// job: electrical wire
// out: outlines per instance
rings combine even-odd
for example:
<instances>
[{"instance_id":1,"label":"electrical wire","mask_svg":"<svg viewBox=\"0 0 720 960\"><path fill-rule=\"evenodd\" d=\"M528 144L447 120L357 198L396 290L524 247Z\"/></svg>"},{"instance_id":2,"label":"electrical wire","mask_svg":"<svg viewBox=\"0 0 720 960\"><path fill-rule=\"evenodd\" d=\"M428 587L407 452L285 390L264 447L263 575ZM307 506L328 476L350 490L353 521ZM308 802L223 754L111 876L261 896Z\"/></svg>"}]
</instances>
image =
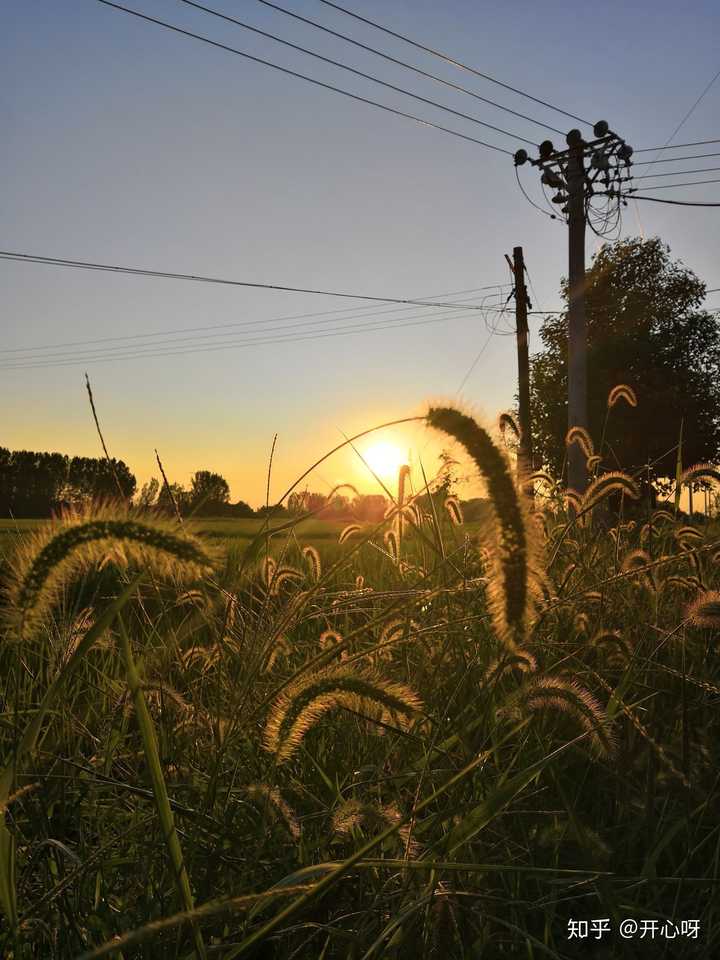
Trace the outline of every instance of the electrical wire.
<instances>
[{"instance_id":1,"label":"electrical wire","mask_svg":"<svg viewBox=\"0 0 720 960\"><path fill-rule=\"evenodd\" d=\"M460 393L468 380L472 374L492 339L493 335L492 331L491 331L481 347L478 353L472 362L456 391L456 396Z\"/></svg>"},{"instance_id":2,"label":"electrical wire","mask_svg":"<svg viewBox=\"0 0 720 960\"><path fill-rule=\"evenodd\" d=\"M550 213L542 207L533 201L526 191L519 177L518 167L515 165L515 174L518 185L525 199L534 207L548 217L555 220L559 219L557 215L553 213Z\"/></svg>"},{"instance_id":3,"label":"electrical wire","mask_svg":"<svg viewBox=\"0 0 720 960\"><path fill-rule=\"evenodd\" d=\"M720 183L720 179L711 179L707 180L673 184L653 185L647 188L630 188L628 192L634 194L636 189L651 189L655 190L660 189L671 189L680 187L693 186L715 183Z\"/></svg>"},{"instance_id":4,"label":"electrical wire","mask_svg":"<svg viewBox=\"0 0 720 960\"><path fill-rule=\"evenodd\" d=\"M263 345L283 343L292 343L331 338L359 333L364 333L432 324L443 322L447 315L438 317L404 321L389 325L384 323L350 326L331 331L321 332L311 331L300 336L292 335L284 335L277 337L263 337L244 340L231 340L217 344L166 350L145 350L133 353L121 354L105 352L90 356L46 359L26 361L24 357L21 362L8 362L0 363L0 370L18 370L41 369L147 358L162 358L229 350ZM451 319L465 319L475 314L456 314Z\"/></svg>"},{"instance_id":5,"label":"electrical wire","mask_svg":"<svg viewBox=\"0 0 720 960\"><path fill-rule=\"evenodd\" d=\"M356 13L329 0L320 0L320 2L372 27L381 31L414 47L439 58L449 64L479 77L526 98L538 104L549 108L565 116L578 121L588 126L592 126L592 122L568 112L547 101L545 101L501 81L492 76L467 65L443 53L383 26L377 22Z\"/></svg>"},{"instance_id":6,"label":"electrical wire","mask_svg":"<svg viewBox=\"0 0 720 960\"><path fill-rule=\"evenodd\" d=\"M0 260L23 262L141 276L216 284L247 288L300 293L350 299L418 306L453 308L457 303L424 300L382 297L316 289L235 280L197 275L151 270L140 268L89 262L7 251L0 251Z\"/></svg>"},{"instance_id":7,"label":"electrical wire","mask_svg":"<svg viewBox=\"0 0 720 960\"><path fill-rule=\"evenodd\" d=\"M359 41L351 36L332 29L314 20L296 13L268 0L257 0L258 3L343 41L421 76L463 93L481 102L558 134L563 135L562 131L543 122L480 95L474 91L397 58ZM187 5L237 23L232 17L228 17L192 0L177 0Z\"/></svg>"},{"instance_id":8,"label":"electrical wire","mask_svg":"<svg viewBox=\"0 0 720 960\"><path fill-rule=\"evenodd\" d=\"M231 323L169 329L146 333L35 345L31 347L11 348L0 348L0 354L24 354L66 349L70 347L88 347L100 344L119 343L128 348L134 346L134 342L149 341L171 342L174 337L193 333L202 335L197 339L210 339L220 336L229 336L234 329L239 333L247 332L236 328L260 327L262 331L276 329L275 324L289 322L292 330L311 321L318 325L345 320L362 320L368 317L372 318L417 310L414 306L382 308L372 307L357 307L326 311L287 315L273 318L239 321ZM474 293L467 300L477 299L477 294L485 288L477 288L472 291L460 291L456 293ZM470 304L458 303L457 310L470 309ZM442 294L438 296L449 296L454 294ZM497 295L502 296L500 289ZM420 308L424 310L433 308Z\"/></svg>"},{"instance_id":9,"label":"electrical wire","mask_svg":"<svg viewBox=\"0 0 720 960\"><path fill-rule=\"evenodd\" d=\"M657 163L660 159L660 155L668 148L679 131L714 84L720 75L720 70L718 70L690 108L675 128L663 147L658 152L658 154L651 163Z\"/></svg>"},{"instance_id":10,"label":"electrical wire","mask_svg":"<svg viewBox=\"0 0 720 960\"><path fill-rule=\"evenodd\" d=\"M710 144L720 143L720 139L712 139L681 144L668 144L663 147L659 146L650 148L639 148L634 150L634 153L651 152L655 152L659 150L671 150Z\"/></svg>"},{"instance_id":11,"label":"electrical wire","mask_svg":"<svg viewBox=\"0 0 720 960\"><path fill-rule=\"evenodd\" d=\"M179 27L109 0L96 0L101 4L154 24L161 26L171 31L188 37L262 65L268 66L285 74L342 95L354 100L370 105L389 113L402 117L462 139L511 156L511 151L505 149L408 113L351 92L335 85L324 82L270 61Z\"/></svg>"},{"instance_id":12,"label":"electrical wire","mask_svg":"<svg viewBox=\"0 0 720 960\"><path fill-rule=\"evenodd\" d=\"M97 346L93 341L58 344L48 347L27 347L4 351L6 355L0 362L81 358L84 354L93 355L101 352L109 355L131 349L141 350L174 347L182 344L205 345L209 342L225 342L221 338L259 333L260 337L313 332L321 332L325 329L343 329L342 322L349 322L359 329L365 324L386 323L389 328L407 319L427 319L445 316L452 317L456 314L473 315L468 308L459 307L453 312L423 313L402 317L380 319L376 316L336 317L275 325L270 321L259 330L226 330L214 333L194 334L183 336L146 335L145 342L138 342L139 337L132 338L109 345Z\"/></svg>"},{"instance_id":13,"label":"electrical wire","mask_svg":"<svg viewBox=\"0 0 720 960\"><path fill-rule=\"evenodd\" d=\"M693 155L681 157L671 157L656 161L642 161L638 163L633 163L632 166L634 167L652 165L656 163L664 164L672 162L682 162L691 160L711 158L720 156L720 152L697 155Z\"/></svg>"},{"instance_id":14,"label":"electrical wire","mask_svg":"<svg viewBox=\"0 0 720 960\"><path fill-rule=\"evenodd\" d=\"M715 172L720 171L720 167L716 167L712 168L702 168L689 170L665 172L660 174L633 176L632 179L636 180L677 176L691 175L709 172Z\"/></svg>"},{"instance_id":15,"label":"electrical wire","mask_svg":"<svg viewBox=\"0 0 720 960\"><path fill-rule=\"evenodd\" d=\"M290 48L391 90L433 107L443 110L452 115L487 128L501 134L531 145L536 146L535 142L469 115L438 102L414 93L403 88L311 50L230 16L190 0L179 0L179 1L213 16Z\"/></svg>"},{"instance_id":16,"label":"electrical wire","mask_svg":"<svg viewBox=\"0 0 720 960\"><path fill-rule=\"evenodd\" d=\"M631 199L636 200L645 200L673 205L677 205L695 207L720 207L720 202L702 202L680 201L672 200L664 198L659 198L633 194Z\"/></svg>"}]
</instances>

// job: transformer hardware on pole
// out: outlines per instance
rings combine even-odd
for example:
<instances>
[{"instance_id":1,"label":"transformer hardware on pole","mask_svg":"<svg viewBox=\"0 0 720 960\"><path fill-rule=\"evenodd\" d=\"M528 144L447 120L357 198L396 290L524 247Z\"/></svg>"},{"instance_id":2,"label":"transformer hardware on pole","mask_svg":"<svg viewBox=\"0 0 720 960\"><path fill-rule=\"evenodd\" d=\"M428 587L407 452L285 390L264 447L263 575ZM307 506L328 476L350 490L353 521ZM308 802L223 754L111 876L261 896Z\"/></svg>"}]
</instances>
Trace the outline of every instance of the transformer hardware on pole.
<instances>
[{"instance_id":1,"label":"transformer hardware on pole","mask_svg":"<svg viewBox=\"0 0 720 960\"><path fill-rule=\"evenodd\" d=\"M628 178L633 149L603 121L598 121L593 128L595 139L586 142L579 130L573 129L566 136L567 149L557 150L549 139L540 144L538 158L531 158L523 148L513 154L516 168L528 162L541 169L541 183L555 191L552 202L560 207L568 225L569 283L568 328L568 429L577 426L587 429L587 336L585 310L585 231L587 222L595 229L589 217L594 196L604 197L609 207L624 204L622 186ZM583 453L576 442L568 450L568 487L582 493L587 485L587 469ZM609 219L612 213L606 208L602 215Z\"/></svg>"}]
</instances>

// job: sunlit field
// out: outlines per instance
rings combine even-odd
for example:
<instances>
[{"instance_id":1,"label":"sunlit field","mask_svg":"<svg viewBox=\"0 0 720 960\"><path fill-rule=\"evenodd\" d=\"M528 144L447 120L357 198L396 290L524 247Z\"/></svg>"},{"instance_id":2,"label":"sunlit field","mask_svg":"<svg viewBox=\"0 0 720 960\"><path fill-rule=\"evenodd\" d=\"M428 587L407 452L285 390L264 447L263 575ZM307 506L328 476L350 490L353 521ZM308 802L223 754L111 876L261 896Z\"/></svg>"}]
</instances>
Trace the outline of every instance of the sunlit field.
<instances>
[{"instance_id":1,"label":"sunlit field","mask_svg":"<svg viewBox=\"0 0 720 960\"><path fill-rule=\"evenodd\" d=\"M392 482L393 505L379 524L337 524L311 517L184 521L107 502L48 522L4 521L0 534L3 561L2 754L8 764L0 776L0 956L11 958L143 957L366 958L712 957L719 951L720 814L718 708L720 693L720 531L716 522L676 514L673 502L652 507L635 476L603 467L585 435L568 438L586 450L592 481L581 498L544 473L518 479L515 463L483 427L452 408L435 408L425 425L464 452L488 494L488 522L465 524L460 503L436 485L409 495L401 464ZM611 941L569 936L570 924L604 920L615 933ZM657 924L651 945L616 933L627 920ZM718 481L718 469L703 464L682 474L680 485Z\"/></svg>"}]
</instances>

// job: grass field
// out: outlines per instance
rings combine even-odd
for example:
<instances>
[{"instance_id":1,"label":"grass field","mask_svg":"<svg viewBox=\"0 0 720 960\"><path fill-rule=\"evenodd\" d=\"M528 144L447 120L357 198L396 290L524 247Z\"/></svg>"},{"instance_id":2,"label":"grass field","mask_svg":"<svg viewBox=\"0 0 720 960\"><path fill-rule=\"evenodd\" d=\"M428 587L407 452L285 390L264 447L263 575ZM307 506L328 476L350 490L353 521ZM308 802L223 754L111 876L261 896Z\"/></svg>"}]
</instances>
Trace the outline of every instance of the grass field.
<instances>
[{"instance_id":1,"label":"grass field","mask_svg":"<svg viewBox=\"0 0 720 960\"><path fill-rule=\"evenodd\" d=\"M0 956L11 958L321 958L408 960L530 958L709 958L720 954L720 730L720 532L715 524L692 524L642 502L632 476L602 474L570 508L561 487L542 477L531 509L503 455L476 423L442 409L431 423L466 446L489 490L493 522L467 529L452 500L424 507L410 500L380 525L340 532L340 526L308 519L267 542L258 521L199 521L197 538L172 522L108 507L54 525L19 523L21 550L6 570L0 653L0 804ZM604 919L610 927L605 938L569 937L569 924ZM615 491L632 512L612 517L602 507ZM3 525L3 552L15 550L17 530ZM657 923L651 942L640 942L640 923ZM638 923L636 938L619 935L621 922Z\"/></svg>"}]
</instances>

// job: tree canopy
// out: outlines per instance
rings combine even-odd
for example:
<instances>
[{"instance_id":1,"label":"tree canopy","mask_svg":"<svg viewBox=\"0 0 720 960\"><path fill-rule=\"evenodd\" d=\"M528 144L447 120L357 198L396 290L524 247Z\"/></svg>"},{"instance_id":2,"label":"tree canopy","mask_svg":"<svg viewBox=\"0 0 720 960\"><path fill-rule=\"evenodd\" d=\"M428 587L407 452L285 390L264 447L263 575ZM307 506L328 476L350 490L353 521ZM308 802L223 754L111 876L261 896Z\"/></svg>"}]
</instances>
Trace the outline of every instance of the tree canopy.
<instances>
[{"instance_id":1,"label":"tree canopy","mask_svg":"<svg viewBox=\"0 0 720 960\"><path fill-rule=\"evenodd\" d=\"M670 249L657 238L629 239L603 246L587 271L586 308L588 339L588 425L598 453L604 434L603 459L611 468L636 469L649 462L655 477L674 476L677 441L683 421L683 464L716 459L720 453L720 325L718 318L701 307L706 285L681 262L670 258ZM531 358L531 415L537 466L544 465L559 475L565 459L567 424L567 316L546 317L539 333L545 349ZM627 384L636 392L638 404L635 408L620 402L608 413L607 400L610 389L619 384ZM563 282L562 293L567 303L567 281Z\"/></svg>"},{"instance_id":2,"label":"tree canopy","mask_svg":"<svg viewBox=\"0 0 720 960\"><path fill-rule=\"evenodd\" d=\"M69 457L60 453L28 451L12 451L0 447L0 516L27 517L44 517L64 505L75 505L96 497L118 497L118 483L125 498L130 499L134 493L136 485L135 477L123 461L114 459L109 463L105 458Z\"/></svg>"}]
</instances>

